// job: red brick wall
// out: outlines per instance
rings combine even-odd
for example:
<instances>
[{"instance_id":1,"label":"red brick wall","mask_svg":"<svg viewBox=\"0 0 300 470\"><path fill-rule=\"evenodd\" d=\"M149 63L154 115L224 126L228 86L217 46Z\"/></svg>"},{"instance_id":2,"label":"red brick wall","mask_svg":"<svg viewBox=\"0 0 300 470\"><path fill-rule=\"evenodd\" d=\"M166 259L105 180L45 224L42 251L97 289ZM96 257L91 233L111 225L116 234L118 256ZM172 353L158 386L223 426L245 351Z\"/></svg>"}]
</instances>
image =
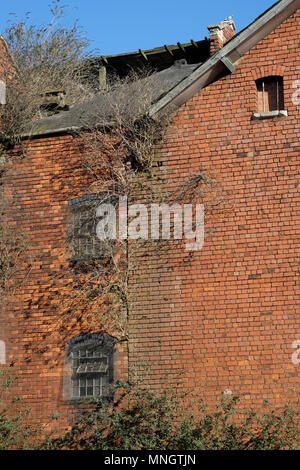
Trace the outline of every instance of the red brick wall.
<instances>
[{"instance_id":1,"label":"red brick wall","mask_svg":"<svg viewBox=\"0 0 300 470\"><path fill-rule=\"evenodd\" d=\"M132 364L144 361L140 368L147 381L159 389L162 383L182 383L182 387L194 390L211 403L228 389L244 398L245 405L260 405L265 398L275 405L287 402L299 403L299 366L292 363L292 342L300 339L297 282L299 274L299 187L298 172L300 127L299 122L300 107L292 103L293 81L299 78L299 10L241 59L235 72L209 86L180 108L171 122L159 160L163 160L163 166L155 171L175 195L180 193L180 187L195 175L205 172L214 182L207 182L200 187L205 194L195 199L204 203L206 209L205 232L205 245L202 251L190 253L179 245L171 243L159 253L141 254L140 265L143 275L139 271L130 281L135 293L135 312L131 315L130 358ZM285 107L288 111L288 118L252 121L252 114L257 111L257 96L255 80L259 77L282 74L284 78Z\"/></svg>"},{"instance_id":2,"label":"red brick wall","mask_svg":"<svg viewBox=\"0 0 300 470\"><path fill-rule=\"evenodd\" d=\"M227 389L241 395L247 405L260 405L263 399L269 399L272 404L297 403L299 399L299 367L292 363L292 343L299 338L299 314L297 310L296 284L299 266L296 210L298 203L297 161L299 154L299 108L292 103L293 81L299 78L299 11L241 59L236 71L204 89L177 111L167 131L163 145L156 158L164 163L154 171L160 179L156 188L187 201L193 190L186 185L195 175L204 174L205 178L194 201L205 204L205 246L201 251L191 253L185 250L183 242L152 243L140 246L131 242L129 348L129 366L135 368L151 386L158 389L169 384L196 391L211 404ZM64 416L70 415L71 409L63 399L63 363L66 340L87 330L83 318L68 325L60 323L61 304L68 299L72 308L75 277L66 258L66 221L68 201L86 192L87 181L80 162L80 148L71 135L32 140L25 158L13 158L6 177L6 193L13 197L14 220L29 237L27 267L19 271L20 287L6 302L6 309L1 311L0 330L7 347L7 364L17 379L12 392L22 395L30 404L33 416L44 416L57 411ZM285 106L289 117L252 121L252 115L257 109L256 78L269 75L284 75ZM120 374L124 375L127 368L126 341L120 344Z\"/></svg>"},{"instance_id":3,"label":"red brick wall","mask_svg":"<svg viewBox=\"0 0 300 470\"><path fill-rule=\"evenodd\" d=\"M127 357L127 342L111 325L103 326L102 322L92 321L91 309L98 306L83 304L81 312L76 302L77 288L85 279L71 268L67 238L67 226L68 202L74 198L88 193L88 178L81 161L81 147L72 135L32 140L26 149L22 149L21 155L12 155L5 177L5 196L8 201L6 214L9 224L15 226L16 235L26 236L25 252L21 256L7 297L2 303L0 314L0 340L6 341L6 355L7 369L16 380L10 390L10 396L20 395L30 405L32 415L51 423L45 416L58 412L62 418L73 416L76 408L63 400L64 382L64 359L68 340L86 333L104 332L118 338L118 376L126 379L128 370Z\"/></svg>"},{"instance_id":4,"label":"red brick wall","mask_svg":"<svg viewBox=\"0 0 300 470\"><path fill-rule=\"evenodd\" d=\"M213 54L217 51L221 49L235 34L234 29L232 25L228 25L222 29L221 28L218 35L216 32L211 34L210 43L210 50L211 54Z\"/></svg>"}]
</instances>

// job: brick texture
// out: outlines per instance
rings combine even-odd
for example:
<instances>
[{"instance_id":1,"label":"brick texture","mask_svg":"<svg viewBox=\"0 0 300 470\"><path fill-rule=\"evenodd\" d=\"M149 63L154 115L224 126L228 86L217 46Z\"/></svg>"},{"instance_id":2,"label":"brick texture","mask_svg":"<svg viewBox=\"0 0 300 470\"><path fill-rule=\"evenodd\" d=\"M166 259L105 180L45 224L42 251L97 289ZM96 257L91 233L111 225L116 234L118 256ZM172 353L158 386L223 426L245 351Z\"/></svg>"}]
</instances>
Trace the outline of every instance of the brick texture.
<instances>
[{"instance_id":1,"label":"brick texture","mask_svg":"<svg viewBox=\"0 0 300 470\"><path fill-rule=\"evenodd\" d=\"M220 79L198 93L174 114L156 158L164 164L154 169L157 178L153 184L172 200L203 203L205 207L205 245L201 251L187 252L184 241L154 242L148 245L130 242L131 263L129 274L129 290L131 298L128 340L119 343L119 376L126 376L129 367L134 367L146 383L157 389L170 385L195 392L212 405L226 389L240 395L246 406L260 406L265 398L274 405L299 404L299 365L292 364L293 342L300 339L297 282L299 274L299 182L298 177L300 105L293 104L293 82L299 78L299 10L239 61L235 72ZM69 299L71 309L76 278L66 257L66 225L68 201L86 193L87 178L80 163L80 143L70 135L30 140L25 157L12 156L5 180L6 197L13 203L9 212L12 223L28 235L27 257L16 276L19 286L3 301L0 319L0 340L6 341L8 369L17 377L11 393L18 393L29 403L33 415L42 420L51 413L59 412L67 424L75 409L63 400L63 366L66 341L82 333L82 323L76 320L65 329L58 327L61 298ZM282 75L284 83L284 103L289 116L264 120L251 120L258 107L256 79L271 75ZM204 175L198 185L194 184L196 175ZM107 324L107 333L115 334Z\"/></svg>"},{"instance_id":2,"label":"brick texture","mask_svg":"<svg viewBox=\"0 0 300 470\"><path fill-rule=\"evenodd\" d=\"M139 266L143 273L142 280L139 271L131 280L136 299L134 313L131 317L130 356L132 363L145 362L140 367L149 383L159 389L164 381L196 391L212 404L227 388L241 396L247 405L259 406L265 398L277 406L287 402L299 403L299 367L292 362L292 343L299 338L299 316L297 291L299 246L299 184L298 175L300 107L292 103L293 83L299 76L299 10L241 59L234 73L219 80L196 95L177 111L170 125L159 158L164 164L156 173L173 194L181 194L181 190L194 176L205 172L214 183L204 182L200 189L204 193L197 200L205 204L205 245L202 251L190 253L179 245L170 244L158 252L140 258ZM284 79L284 102L289 114L288 118L252 121L252 115L258 107L255 79L270 75L282 75Z\"/></svg>"}]
</instances>

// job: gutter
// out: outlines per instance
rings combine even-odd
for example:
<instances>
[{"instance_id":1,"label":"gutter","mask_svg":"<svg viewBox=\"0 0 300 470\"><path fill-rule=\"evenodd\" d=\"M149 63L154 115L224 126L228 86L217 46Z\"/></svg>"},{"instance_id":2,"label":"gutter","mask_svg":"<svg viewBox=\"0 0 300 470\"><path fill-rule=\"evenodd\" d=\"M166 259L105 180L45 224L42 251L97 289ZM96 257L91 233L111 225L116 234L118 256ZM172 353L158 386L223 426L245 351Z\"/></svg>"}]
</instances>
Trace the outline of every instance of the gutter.
<instances>
[{"instance_id":1,"label":"gutter","mask_svg":"<svg viewBox=\"0 0 300 470\"><path fill-rule=\"evenodd\" d=\"M62 134L66 134L80 131L85 127L83 126L72 126L68 127L55 129L43 130L39 130L22 134L20 135L21 139L40 138L40 137L49 136L53 136Z\"/></svg>"}]
</instances>

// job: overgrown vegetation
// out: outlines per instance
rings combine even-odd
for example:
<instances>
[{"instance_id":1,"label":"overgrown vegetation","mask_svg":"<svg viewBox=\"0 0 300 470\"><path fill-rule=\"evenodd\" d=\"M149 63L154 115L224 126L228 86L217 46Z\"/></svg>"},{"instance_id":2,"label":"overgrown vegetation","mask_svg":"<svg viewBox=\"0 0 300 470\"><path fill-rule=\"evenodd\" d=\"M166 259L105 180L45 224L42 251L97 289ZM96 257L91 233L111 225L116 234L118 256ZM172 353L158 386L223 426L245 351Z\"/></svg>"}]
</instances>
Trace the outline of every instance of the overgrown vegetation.
<instances>
[{"instance_id":1,"label":"overgrown vegetation","mask_svg":"<svg viewBox=\"0 0 300 470\"><path fill-rule=\"evenodd\" d=\"M41 95L47 90L56 89L64 90L66 103L71 107L94 98L93 114L88 114L88 120L82 120L83 130L78 132L82 168L85 175L86 187L82 190L86 194L100 192L105 195L117 194L127 195L135 193L132 188L136 185L136 176L141 177L141 171L149 172L153 162L155 144L161 135L161 125L146 116L153 100L154 92L158 92L157 82L153 71L133 71L126 77L121 78L116 75L108 75L106 85L102 88L95 80L95 74L91 71L88 50L89 43L77 22L70 28L62 27L61 21L67 9L57 0L53 0L51 8L51 21L43 27L32 23L30 14L23 20L13 18L9 23L4 35L15 69L8 68L6 72L7 104L1 107L0 116L4 138L3 143L3 173L6 169L6 162L9 157L6 147L12 143L20 146L22 142L20 138L23 132L30 135L30 130L36 121L46 116L47 112L41 104L43 100ZM85 331L104 326L106 311L110 312L110 328L123 336L126 329L127 293L127 271L119 250L117 254L113 252L106 263L90 263L89 269L80 273L79 263L73 271L77 282L71 279L73 295L64 298L60 292L58 329L76 325ZM14 265L12 258L16 250L8 244L3 230L3 242L1 246L1 258L5 258L3 265L3 280L8 266ZM61 277L60 273L53 273L53 290ZM120 250L126 253L126 246ZM72 319L69 317L72 305ZM8 259L8 249L12 257Z\"/></svg>"},{"instance_id":2,"label":"overgrown vegetation","mask_svg":"<svg viewBox=\"0 0 300 470\"><path fill-rule=\"evenodd\" d=\"M153 198L161 201L163 196L158 183L152 185L152 170L156 147L163 135L163 125L149 118L147 114L155 95L159 95L159 85L153 72L133 72L126 77L109 79L105 88L97 88L94 81L87 73L86 63L88 42L76 23L70 30L59 25L65 8L55 1L51 10L52 19L46 27L30 25L29 20L11 22L6 31L5 36L16 70L7 77L7 105L1 108L0 118L6 138L9 142L18 142L20 135L45 114L40 96L49 89L61 89L65 91L66 102L70 106L97 97L99 104L94 110L94 122L83 122L84 130L77 135L82 151L82 166L86 173L86 187L82 190L87 194L100 192L108 197L126 195L130 200L147 195L151 202ZM223 398L214 411L205 407L200 401L193 406L197 412L191 415L185 397L167 392L160 394L123 383L119 385L120 400L113 404L94 403L94 410L84 415L61 439L43 438L32 424L28 424L28 411L17 398L12 403L13 412L1 403L0 418L0 449L26 448L63 449L196 450L227 449L258 450L299 448L299 414L288 408L281 412L268 409L261 413L251 411L241 412L237 399ZM64 344L76 332L98 331L108 327L121 338L127 335L127 313L130 308L127 281L129 277L125 242L117 252L113 249L106 263L90 263L88 269L71 266L69 280L64 280L65 272L54 273L51 304L59 314L55 324ZM3 221L0 230L0 290L4 291L13 275L24 250L24 238ZM213 210L223 205L223 195L216 195L215 180L203 170L178 193L181 200L203 197L205 191L211 193L210 199ZM6 393L11 379L6 379L0 397ZM131 249L131 271L134 255Z\"/></svg>"},{"instance_id":3,"label":"overgrown vegetation","mask_svg":"<svg viewBox=\"0 0 300 470\"><path fill-rule=\"evenodd\" d=\"M264 410L260 413L251 410L242 412L238 397L223 397L213 411L208 409L202 401L197 399L190 403L188 394L166 391L161 394L142 388L137 385L133 386L123 383L123 394L119 402L113 405L98 403L95 410L83 416L75 426L60 439L54 440L48 440L44 443L45 448L92 450L228 450L279 450L299 448L300 442L299 415L288 406L282 411L272 410L266 405ZM191 407L196 411L192 414Z\"/></svg>"},{"instance_id":4,"label":"overgrown vegetation","mask_svg":"<svg viewBox=\"0 0 300 470\"><path fill-rule=\"evenodd\" d=\"M0 113L1 129L7 140L16 141L24 131L29 132L31 123L39 119L45 115L42 105L42 95L49 90L57 89L65 92L65 99L70 106L86 100L95 95L95 90L91 82L86 75L86 66L85 61L89 56L88 49L89 43L76 21L71 28L63 27L60 22L65 14L65 6L61 5L59 0L54 0L50 7L51 18L49 24L41 25L31 24L31 14L27 14L24 20L16 17L9 21L4 35L12 61L12 67L7 67L4 73L4 80L6 84L6 105L1 107Z\"/></svg>"},{"instance_id":5,"label":"overgrown vegetation","mask_svg":"<svg viewBox=\"0 0 300 470\"><path fill-rule=\"evenodd\" d=\"M6 222L3 218L3 214L1 214L0 225L0 301L5 292L15 285L14 281L15 275L19 270L24 258L24 254L27 248L27 237L22 233L16 232L15 226Z\"/></svg>"},{"instance_id":6,"label":"overgrown vegetation","mask_svg":"<svg viewBox=\"0 0 300 470\"><path fill-rule=\"evenodd\" d=\"M102 90L95 104L94 112L96 125L86 124L90 131L79 134L84 148L82 164L90 176L92 191L101 188L101 191L116 195L130 195L132 186L134 187L134 177L141 176L141 172L148 173L152 169L156 145L162 137L163 128L162 124L152 119L147 115L159 87L159 82L154 71L146 70L131 71L125 78L114 77L108 81L105 90Z\"/></svg>"},{"instance_id":7,"label":"overgrown vegetation","mask_svg":"<svg viewBox=\"0 0 300 470\"><path fill-rule=\"evenodd\" d=\"M28 423L29 409L24 406L21 399L15 399L13 416L1 403L0 420L0 449L85 450L277 450L300 449L299 414L287 407L282 411L271 410L267 405L261 413L250 411L241 411L238 397L223 397L212 412L199 400L192 403L195 413L191 413L191 403L188 402L189 396L174 392L165 392L161 394L142 388L136 384L119 383L118 387L121 398L115 404L96 402L92 404L90 412L83 414L73 428L59 438L45 437L37 425ZM11 379L8 378L4 384L0 398L8 387Z\"/></svg>"},{"instance_id":8,"label":"overgrown vegetation","mask_svg":"<svg viewBox=\"0 0 300 470\"><path fill-rule=\"evenodd\" d=\"M39 427L33 423L29 423L28 419L30 415L30 409L23 403L22 398L16 396L9 401L5 395L13 382L13 379L6 371L0 370L0 450L24 450L32 448L40 440L41 436Z\"/></svg>"},{"instance_id":9,"label":"overgrown vegetation","mask_svg":"<svg viewBox=\"0 0 300 470\"><path fill-rule=\"evenodd\" d=\"M108 81L106 89L100 92L99 104L94 109L96 125L86 123L84 131L79 134L81 149L81 163L87 181L85 194L101 194L102 203L108 202L112 196L118 202L118 196L127 196L129 202L138 201L144 191L148 200L158 188L152 184L151 178L156 146L162 136L163 128L161 124L149 118L147 114L153 100L157 82L156 75L144 70L136 72L132 71L126 78L114 78ZM128 270L133 269L134 247L130 247L130 256L126 241L119 240L114 248L106 251L106 256L100 262L89 260L87 269L80 273L80 267L88 263L76 263L74 270L78 287L72 301L72 315L78 316L78 311L85 311L85 330L95 327L95 322L101 328L120 338L127 336L127 315L130 310L130 296L128 290ZM65 320L61 315L62 325Z\"/></svg>"}]
</instances>

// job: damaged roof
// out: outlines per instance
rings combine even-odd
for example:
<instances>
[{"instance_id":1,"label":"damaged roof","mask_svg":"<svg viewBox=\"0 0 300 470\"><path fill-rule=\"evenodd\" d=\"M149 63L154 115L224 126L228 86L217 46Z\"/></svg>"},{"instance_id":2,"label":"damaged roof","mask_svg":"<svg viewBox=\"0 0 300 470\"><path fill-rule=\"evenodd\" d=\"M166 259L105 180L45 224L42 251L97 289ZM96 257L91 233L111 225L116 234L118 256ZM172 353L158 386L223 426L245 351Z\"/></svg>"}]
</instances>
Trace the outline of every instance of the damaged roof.
<instances>
[{"instance_id":1,"label":"damaged roof","mask_svg":"<svg viewBox=\"0 0 300 470\"><path fill-rule=\"evenodd\" d=\"M92 64L98 68L104 65L108 70L111 69L120 76L123 76L128 74L132 68L142 68L147 66L158 71L171 67L175 61L185 59L188 64L193 64L202 63L209 57L210 51L210 40L206 37L205 40L199 41L192 40L188 43L181 44L179 41L176 45L167 45L146 50L139 49L138 51L114 55L104 56L92 59Z\"/></svg>"},{"instance_id":2,"label":"damaged roof","mask_svg":"<svg viewBox=\"0 0 300 470\"><path fill-rule=\"evenodd\" d=\"M106 125L113 124L113 115L112 106L118 99L118 90L110 93L101 92L95 99L74 106L67 111L61 112L50 117L44 118L34 123L33 124L27 135L36 136L46 135L78 130L82 128L90 128L97 124L97 120L105 119ZM185 59L181 59L166 69L155 73L148 78L141 79L141 84L144 79L146 87L149 78L149 85L153 88L151 91L151 102L155 103L185 78L191 74L200 64L187 64ZM133 95L136 89L135 85L128 84L129 92ZM151 80L153 76L153 85L151 85Z\"/></svg>"},{"instance_id":3,"label":"damaged roof","mask_svg":"<svg viewBox=\"0 0 300 470\"><path fill-rule=\"evenodd\" d=\"M91 74L97 75L101 67L105 67L108 74L112 73L122 78L126 77L133 70L153 70L155 85L152 96L152 105L156 102L188 76L201 64L209 58L210 52L210 40L206 38L200 42L192 40L188 43L172 45L165 45L161 47L133 52L90 59L86 64ZM111 118L110 108L112 101L117 99L116 93L105 94L101 91L97 97L89 101L74 106L70 109L40 120L34 123L24 136L39 136L78 130L82 128L89 128L96 124L97 120L105 118L108 125Z\"/></svg>"},{"instance_id":4,"label":"damaged roof","mask_svg":"<svg viewBox=\"0 0 300 470\"><path fill-rule=\"evenodd\" d=\"M268 9L248 26L230 39L225 45L181 82L157 101L152 107L148 114L153 118L156 119L168 113L173 112L190 99L203 88L211 83L226 70L232 73L235 71L235 66L241 57L254 47L277 27L300 8L300 0L280 0Z\"/></svg>"},{"instance_id":5,"label":"damaged roof","mask_svg":"<svg viewBox=\"0 0 300 470\"><path fill-rule=\"evenodd\" d=\"M167 46L146 51L142 51L114 56L108 56L95 59L99 66L109 65L119 70L119 75L125 74L127 69L138 65L143 60L151 60L149 65L153 65L155 60L161 63L156 65L158 69L155 75L158 84L152 97L152 106L149 112L150 116L155 119L174 111L203 88L211 83L224 73L234 73L235 65L239 59L297 10L300 6L300 0L279 0L242 31L236 35L211 57L206 55L204 43L209 44L207 40L196 43L192 42L187 45ZM24 137L46 135L71 131L96 124L98 117L102 115L109 121L110 115L109 109L111 100L117 100L117 94L102 94L91 101L75 106L70 110L36 122ZM198 63L188 63L187 51L192 45L196 51L195 43L202 50L201 54L188 59L194 61L198 56ZM180 50L183 56L178 55ZM175 60L177 56L181 60Z\"/></svg>"}]
</instances>

